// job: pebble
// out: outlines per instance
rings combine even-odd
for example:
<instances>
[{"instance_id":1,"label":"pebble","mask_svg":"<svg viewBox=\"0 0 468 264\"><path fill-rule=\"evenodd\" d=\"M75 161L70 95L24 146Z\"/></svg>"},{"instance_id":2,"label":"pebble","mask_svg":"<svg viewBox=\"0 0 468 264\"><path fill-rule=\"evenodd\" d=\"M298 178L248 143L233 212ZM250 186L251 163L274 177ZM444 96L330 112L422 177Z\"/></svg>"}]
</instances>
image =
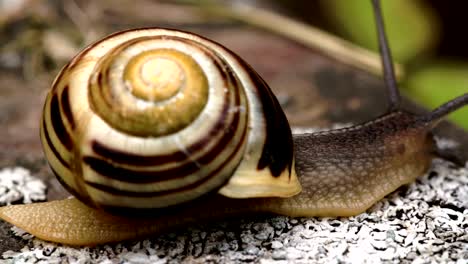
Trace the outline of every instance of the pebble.
<instances>
[{"instance_id":1,"label":"pebble","mask_svg":"<svg viewBox=\"0 0 468 264\"><path fill-rule=\"evenodd\" d=\"M285 250L275 250L271 255L272 259L277 260L286 260L287 258L287 254Z\"/></svg>"},{"instance_id":2,"label":"pebble","mask_svg":"<svg viewBox=\"0 0 468 264\"><path fill-rule=\"evenodd\" d=\"M283 247L283 244L281 242L277 241L273 241L271 245L272 249L278 249Z\"/></svg>"},{"instance_id":3,"label":"pebble","mask_svg":"<svg viewBox=\"0 0 468 264\"><path fill-rule=\"evenodd\" d=\"M303 252L293 247L290 247L286 249L287 259L294 260L303 258Z\"/></svg>"},{"instance_id":4,"label":"pebble","mask_svg":"<svg viewBox=\"0 0 468 264\"><path fill-rule=\"evenodd\" d=\"M46 197L46 185L40 180L32 176L28 170L24 168L20 167L15 167L13 168L4 168L0 170L0 206L16 203L28 203L41 201L45 201Z\"/></svg>"}]
</instances>

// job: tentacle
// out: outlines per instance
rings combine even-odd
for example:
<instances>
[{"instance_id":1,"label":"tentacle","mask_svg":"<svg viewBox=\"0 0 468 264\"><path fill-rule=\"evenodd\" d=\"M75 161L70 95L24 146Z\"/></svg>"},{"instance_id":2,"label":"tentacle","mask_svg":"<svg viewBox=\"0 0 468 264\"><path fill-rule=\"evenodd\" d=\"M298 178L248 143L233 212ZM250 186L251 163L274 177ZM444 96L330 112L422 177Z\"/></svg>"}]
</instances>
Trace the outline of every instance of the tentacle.
<instances>
[{"instance_id":1,"label":"tentacle","mask_svg":"<svg viewBox=\"0 0 468 264\"><path fill-rule=\"evenodd\" d=\"M427 123L433 123L434 126L440 119L464 106L468 105L468 93L466 93L462 95L453 99L448 102L445 103L432 111L428 114L420 117L420 120Z\"/></svg>"},{"instance_id":2,"label":"tentacle","mask_svg":"<svg viewBox=\"0 0 468 264\"><path fill-rule=\"evenodd\" d=\"M388 91L389 101L389 112L394 111L400 109L401 98L398 87L394 71L394 67L390 49L388 43L387 37L386 37L384 24L380 4L380 0L373 0L372 2L375 16L375 20L377 28L378 35L379 47L383 65L384 71L384 78L386 86Z\"/></svg>"}]
</instances>

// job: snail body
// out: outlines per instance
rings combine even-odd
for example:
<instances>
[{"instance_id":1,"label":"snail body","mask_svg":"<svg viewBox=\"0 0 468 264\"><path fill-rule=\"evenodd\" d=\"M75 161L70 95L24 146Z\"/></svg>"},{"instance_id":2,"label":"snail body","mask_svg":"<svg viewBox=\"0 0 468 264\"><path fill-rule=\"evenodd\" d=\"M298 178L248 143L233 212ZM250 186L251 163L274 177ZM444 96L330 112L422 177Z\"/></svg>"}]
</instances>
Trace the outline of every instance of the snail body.
<instances>
[{"instance_id":1,"label":"snail body","mask_svg":"<svg viewBox=\"0 0 468 264\"><path fill-rule=\"evenodd\" d=\"M256 213L271 213L292 216L349 216L361 213L388 194L427 171L435 150L431 129L446 114L468 104L468 94L459 97L424 115L416 115L401 109L390 53L384 33L378 0L373 0L390 106L387 113L376 119L353 127L311 134L292 135L286 118L268 86L249 65L232 52L216 43L190 33L156 28L131 30L114 34L88 47L75 57L60 73L46 99L41 127L41 137L46 157L57 177L76 198L37 204L0 207L0 217L45 240L76 245L92 245L138 238L196 221L205 221L233 215Z\"/></svg>"},{"instance_id":2,"label":"snail body","mask_svg":"<svg viewBox=\"0 0 468 264\"><path fill-rule=\"evenodd\" d=\"M269 197L242 199L232 199L215 193L169 209L161 209L150 214L130 218L120 214L110 214L86 205L75 198L44 203L10 206L0 208L0 214L3 219L45 240L74 245L93 245L147 237L152 234L166 232L175 228L195 222L204 222L232 216L269 213L293 216L352 216L363 212L386 195L404 184L410 183L426 171L430 164L432 153L433 141L423 123L414 126L415 116L405 112L396 112L358 126L331 131L312 134L293 135L295 150L297 176L302 186L302 192L290 198ZM310 152L310 146L314 146L316 152ZM125 211L131 215L136 211Z\"/></svg>"}]
</instances>

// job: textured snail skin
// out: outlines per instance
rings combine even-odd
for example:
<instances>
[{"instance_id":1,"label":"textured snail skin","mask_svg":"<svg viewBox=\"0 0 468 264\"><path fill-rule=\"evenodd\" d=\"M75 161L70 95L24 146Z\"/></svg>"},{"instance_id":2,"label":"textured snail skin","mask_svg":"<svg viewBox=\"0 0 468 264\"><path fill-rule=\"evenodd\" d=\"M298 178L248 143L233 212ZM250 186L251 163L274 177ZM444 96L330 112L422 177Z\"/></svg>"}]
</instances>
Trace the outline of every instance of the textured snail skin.
<instances>
[{"instance_id":1,"label":"textured snail skin","mask_svg":"<svg viewBox=\"0 0 468 264\"><path fill-rule=\"evenodd\" d=\"M363 212L376 202L402 185L409 183L426 171L432 158L433 140L429 130L433 124L418 121L417 116L404 112L394 112L375 120L358 126L322 133L294 135L296 168L303 190L300 194L289 198L266 198L232 199L219 195L208 196L197 200L178 210L161 211L156 215L138 218L128 218L109 214L86 206L76 199L70 199L45 203L9 206L0 208L0 217L33 234L41 239L73 245L93 245L145 237L152 234L163 232L188 223L209 221L239 215L269 213L293 216L352 216ZM315 151L310 151L313 146Z\"/></svg>"}]
</instances>

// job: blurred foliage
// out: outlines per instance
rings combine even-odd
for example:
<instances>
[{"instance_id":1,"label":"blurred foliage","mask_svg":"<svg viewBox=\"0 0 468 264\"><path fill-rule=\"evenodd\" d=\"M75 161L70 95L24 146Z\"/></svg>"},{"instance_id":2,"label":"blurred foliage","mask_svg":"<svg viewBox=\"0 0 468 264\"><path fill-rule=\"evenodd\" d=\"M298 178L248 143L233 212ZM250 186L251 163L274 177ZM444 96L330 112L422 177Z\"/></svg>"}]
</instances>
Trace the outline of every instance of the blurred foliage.
<instances>
[{"instance_id":1,"label":"blurred foliage","mask_svg":"<svg viewBox=\"0 0 468 264\"><path fill-rule=\"evenodd\" d=\"M0 0L0 70L11 72L20 72L25 80L34 80L55 70L66 62L80 47L110 32L125 29L129 27L155 25L165 27L185 27L202 23L225 26L225 21L215 16L201 16L197 10L206 9L215 4L231 7L239 2L258 5L304 19L316 25L324 27L366 48L377 50L374 18L369 0L316 0L312 1L266 0L140 0L103 0L99 1L85 0L62 1L50 0ZM382 0L386 29L394 58L405 66L407 80L402 80L402 86L410 89L405 93L427 107L432 108L457 96L468 91L468 86L464 76L468 74L468 37L463 34L467 1L409 0ZM468 129L468 110L462 109L454 115L462 126ZM442 46L450 52L441 54L438 50ZM465 54L464 61L457 53ZM433 63L442 60L446 63Z\"/></svg>"},{"instance_id":2,"label":"blurred foliage","mask_svg":"<svg viewBox=\"0 0 468 264\"><path fill-rule=\"evenodd\" d=\"M407 93L418 102L424 104L430 108L434 108L450 100L455 96L468 92L468 62L438 61L440 62L434 62L426 63L425 66L413 71L408 77L404 85L407 89ZM468 107L465 107L449 115L449 119L458 123L468 130Z\"/></svg>"},{"instance_id":3,"label":"blurred foliage","mask_svg":"<svg viewBox=\"0 0 468 264\"><path fill-rule=\"evenodd\" d=\"M436 9L432 8L429 1L411 0L387 0L381 2L387 34L394 59L406 66L406 80L402 80L402 87L409 89L403 92L416 101L429 108L434 108L456 97L468 92L468 62L462 62L458 59L435 58L437 46L442 42L441 38L447 29L441 28L443 24ZM338 32L343 36L360 45L378 52L378 46L373 13L370 0L354 0L350 1L334 0L320 0L320 5L326 17ZM468 130L468 111L467 107L450 115L451 119ZM434 63L429 61L442 60L446 61L443 63Z\"/></svg>"},{"instance_id":4,"label":"blurred foliage","mask_svg":"<svg viewBox=\"0 0 468 264\"><path fill-rule=\"evenodd\" d=\"M423 2L414 0L410 1L406 0L381 1L387 34L394 59L402 63L409 62L417 56L431 51L437 43L439 39L439 23L437 15ZM341 32L348 38L352 39L355 43L373 50L378 51L378 46L376 34L375 22L370 0L337 1L321 0L320 3L329 18L332 19L337 29Z\"/></svg>"}]
</instances>

